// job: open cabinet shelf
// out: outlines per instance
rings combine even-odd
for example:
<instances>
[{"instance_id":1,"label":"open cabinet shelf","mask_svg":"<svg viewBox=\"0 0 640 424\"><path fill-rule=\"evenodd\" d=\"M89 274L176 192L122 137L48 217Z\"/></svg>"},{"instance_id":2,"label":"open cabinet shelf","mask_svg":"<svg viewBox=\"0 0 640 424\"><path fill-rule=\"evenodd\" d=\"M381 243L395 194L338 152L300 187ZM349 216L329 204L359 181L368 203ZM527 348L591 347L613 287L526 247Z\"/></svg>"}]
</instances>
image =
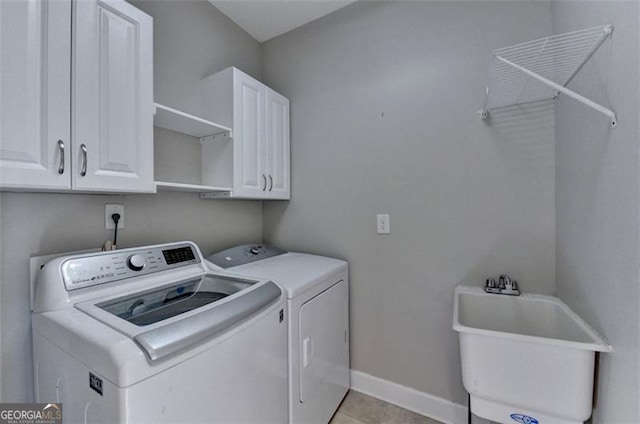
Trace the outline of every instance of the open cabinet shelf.
<instances>
[{"instance_id":1,"label":"open cabinet shelf","mask_svg":"<svg viewBox=\"0 0 640 424\"><path fill-rule=\"evenodd\" d=\"M155 109L154 126L189 135L193 137L200 138L217 135L223 133L231 134L231 128L218 124L197 116L192 115L155 102Z\"/></svg>"},{"instance_id":2,"label":"open cabinet shelf","mask_svg":"<svg viewBox=\"0 0 640 424\"><path fill-rule=\"evenodd\" d=\"M489 84L486 89L485 106L477 112L485 119L494 109L557 98L559 94L564 94L604 114L610 118L612 126L616 126L617 121L615 113L609 109L567 88L569 83L613 31L613 25L606 25L555 35L494 50L490 71Z\"/></svg>"},{"instance_id":3,"label":"open cabinet shelf","mask_svg":"<svg viewBox=\"0 0 640 424\"><path fill-rule=\"evenodd\" d=\"M209 165L202 159L202 143L227 142L231 142L231 128L155 102L155 115L154 124L157 128L170 131L155 131L155 147L156 191L177 191L197 193L230 193L233 188L223 183L221 186L201 184L202 178L201 167Z\"/></svg>"},{"instance_id":4,"label":"open cabinet shelf","mask_svg":"<svg viewBox=\"0 0 640 424\"><path fill-rule=\"evenodd\" d=\"M175 191L190 192L199 193L222 192L228 192L233 189L230 187L221 187L202 185L160 181L156 181L157 191Z\"/></svg>"}]
</instances>

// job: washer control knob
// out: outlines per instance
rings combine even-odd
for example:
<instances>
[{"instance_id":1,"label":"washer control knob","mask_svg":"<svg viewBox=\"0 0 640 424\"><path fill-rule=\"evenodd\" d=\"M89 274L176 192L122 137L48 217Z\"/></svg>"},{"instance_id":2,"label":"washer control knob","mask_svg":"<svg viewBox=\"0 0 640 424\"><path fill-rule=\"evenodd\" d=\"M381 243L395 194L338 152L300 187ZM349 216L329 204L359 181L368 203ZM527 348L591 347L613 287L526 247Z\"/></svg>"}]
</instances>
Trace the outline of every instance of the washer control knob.
<instances>
[{"instance_id":1,"label":"washer control knob","mask_svg":"<svg viewBox=\"0 0 640 424\"><path fill-rule=\"evenodd\" d=\"M127 265L131 270L135 271L139 271L143 269L146 265L146 262L145 257L139 254L135 254L130 256L127 259Z\"/></svg>"},{"instance_id":2,"label":"washer control knob","mask_svg":"<svg viewBox=\"0 0 640 424\"><path fill-rule=\"evenodd\" d=\"M260 250L261 246L255 246L251 248L250 251L253 255L256 255L260 253Z\"/></svg>"}]
</instances>

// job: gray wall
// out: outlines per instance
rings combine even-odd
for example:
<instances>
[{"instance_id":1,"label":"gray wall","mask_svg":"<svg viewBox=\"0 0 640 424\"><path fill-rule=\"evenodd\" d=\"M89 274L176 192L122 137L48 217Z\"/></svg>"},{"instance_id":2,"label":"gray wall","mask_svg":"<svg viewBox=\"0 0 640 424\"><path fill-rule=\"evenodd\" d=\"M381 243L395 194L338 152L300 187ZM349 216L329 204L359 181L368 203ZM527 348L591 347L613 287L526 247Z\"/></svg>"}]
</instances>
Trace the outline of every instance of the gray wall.
<instances>
[{"instance_id":1,"label":"gray wall","mask_svg":"<svg viewBox=\"0 0 640 424\"><path fill-rule=\"evenodd\" d=\"M619 124L614 130L609 127L607 118L569 99L560 97L556 106L556 138L557 278L557 294L609 340L614 348L614 353L601 355L597 403L593 423L622 423L639 422L639 380L638 341L640 293L638 281L640 260L639 236L640 232L639 209L638 93L639 43L638 2L612 2L557 2L552 5L553 29L558 33L609 23L614 25L614 33L569 87L612 108L618 115Z\"/></svg>"},{"instance_id":2,"label":"gray wall","mask_svg":"<svg viewBox=\"0 0 640 424\"><path fill-rule=\"evenodd\" d=\"M232 21L205 0L132 0L132 4L154 17L154 75L155 101L191 113L211 119L215 121L215 117L207 116L206 111L201 110L200 80L232 65L259 79L261 75L260 58L260 44Z\"/></svg>"},{"instance_id":3,"label":"gray wall","mask_svg":"<svg viewBox=\"0 0 640 424\"><path fill-rule=\"evenodd\" d=\"M466 405L460 374L457 336L451 329L454 286L461 284L481 285L486 277L508 272L518 279L526 292L553 293L555 289L554 136L553 106L547 105L496 114L490 126L480 120L475 111L482 105L491 49L550 34L550 5L546 2L360 2L263 45L263 75L265 82L291 99L292 195L291 202L264 202L264 240L290 248L347 258L351 267L351 306L352 368L363 372ZM375 214L390 213L391 235L376 235Z\"/></svg>"},{"instance_id":4,"label":"gray wall","mask_svg":"<svg viewBox=\"0 0 640 424\"><path fill-rule=\"evenodd\" d=\"M260 240L262 235L261 203L253 201L201 201L196 194L166 193L151 195L106 196L101 195L0 193L0 202L0 398L0 402L23 402L32 400L31 342L29 306L28 257L37 254L45 254L97 247L105 240L112 238L112 232L104 230L104 203L121 203L125 205L126 229L118 233L119 247L192 239L206 253L236 244ZM155 98L169 105L197 113L197 83L203 76L235 64L255 75L260 75L259 44L208 3L187 1L175 2L159 2L134 3L155 17Z\"/></svg>"}]
</instances>

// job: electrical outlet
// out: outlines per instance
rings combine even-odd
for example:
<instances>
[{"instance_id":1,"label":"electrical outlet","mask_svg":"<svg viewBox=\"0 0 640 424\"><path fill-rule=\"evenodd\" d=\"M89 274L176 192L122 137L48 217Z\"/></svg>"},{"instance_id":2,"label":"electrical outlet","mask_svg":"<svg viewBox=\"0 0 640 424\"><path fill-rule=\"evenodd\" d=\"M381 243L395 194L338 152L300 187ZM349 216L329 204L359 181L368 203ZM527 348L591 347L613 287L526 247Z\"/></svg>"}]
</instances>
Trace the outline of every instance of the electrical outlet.
<instances>
[{"instance_id":1,"label":"electrical outlet","mask_svg":"<svg viewBox=\"0 0 640 424\"><path fill-rule=\"evenodd\" d=\"M118 229L125 229L124 212L124 205L120 204L105 204L105 229L109 230L115 228L115 224L112 218L112 214L116 213L120 214L120 219L118 223Z\"/></svg>"},{"instance_id":2,"label":"electrical outlet","mask_svg":"<svg viewBox=\"0 0 640 424\"><path fill-rule=\"evenodd\" d=\"M377 217L377 233L380 234L389 234L390 232L390 219L388 214L378 214Z\"/></svg>"}]
</instances>

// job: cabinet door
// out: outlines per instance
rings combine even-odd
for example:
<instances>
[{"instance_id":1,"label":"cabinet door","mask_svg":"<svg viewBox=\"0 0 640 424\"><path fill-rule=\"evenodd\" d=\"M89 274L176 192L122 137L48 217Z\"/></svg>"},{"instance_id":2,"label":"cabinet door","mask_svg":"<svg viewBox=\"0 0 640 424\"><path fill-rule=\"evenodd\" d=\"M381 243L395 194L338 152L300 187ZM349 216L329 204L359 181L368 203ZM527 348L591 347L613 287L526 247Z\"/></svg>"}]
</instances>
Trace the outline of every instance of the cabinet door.
<instances>
[{"instance_id":1,"label":"cabinet door","mask_svg":"<svg viewBox=\"0 0 640 424\"><path fill-rule=\"evenodd\" d=\"M152 18L123 0L76 0L74 4L72 52L72 129L74 169L72 183L73 188L90 191L144 192L155 192L153 177L153 127Z\"/></svg>"},{"instance_id":2,"label":"cabinet door","mask_svg":"<svg viewBox=\"0 0 640 424\"><path fill-rule=\"evenodd\" d=\"M268 198L275 199L290 199L290 163L289 130L289 99L268 88L266 89L267 103L267 146L268 178L269 182L268 191Z\"/></svg>"},{"instance_id":3,"label":"cabinet door","mask_svg":"<svg viewBox=\"0 0 640 424\"><path fill-rule=\"evenodd\" d=\"M261 198L266 197L268 182L266 167L265 122L265 88L263 84L234 68L233 88L234 94L233 110L234 148L234 197Z\"/></svg>"},{"instance_id":4,"label":"cabinet door","mask_svg":"<svg viewBox=\"0 0 640 424\"><path fill-rule=\"evenodd\" d=\"M20 1L0 1L0 187L7 189L70 189L70 70L71 2L66 1L24 0Z\"/></svg>"}]
</instances>

